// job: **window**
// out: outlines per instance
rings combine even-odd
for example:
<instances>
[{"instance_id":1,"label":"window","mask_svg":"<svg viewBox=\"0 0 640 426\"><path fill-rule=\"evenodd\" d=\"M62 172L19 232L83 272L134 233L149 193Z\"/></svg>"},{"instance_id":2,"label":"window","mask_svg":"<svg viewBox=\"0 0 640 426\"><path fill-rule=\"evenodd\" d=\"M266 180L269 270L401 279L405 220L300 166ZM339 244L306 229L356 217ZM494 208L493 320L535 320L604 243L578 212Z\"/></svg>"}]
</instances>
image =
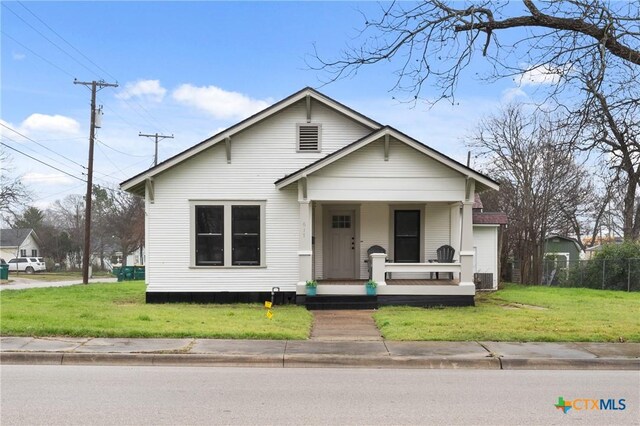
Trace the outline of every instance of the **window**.
<instances>
[{"instance_id":1,"label":"window","mask_svg":"<svg viewBox=\"0 0 640 426\"><path fill-rule=\"evenodd\" d=\"M224 206L196 206L195 210L196 218L196 265L224 265Z\"/></svg>"},{"instance_id":2,"label":"window","mask_svg":"<svg viewBox=\"0 0 640 426\"><path fill-rule=\"evenodd\" d=\"M230 266L234 267L247 266L264 266L263 248L265 243L264 228L264 202L223 201L219 202L211 202L192 202L193 226L194 238L192 242L193 257L191 263L195 266Z\"/></svg>"},{"instance_id":3,"label":"window","mask_svg":"<svg viewBox=\"0 0 640 426\"><path fill-rule=\"evenodd\" d=\"M297 150L300 152L317 152L321 151L320 146L321 126L318 124L297 124Z\"/></svg>"},{"instance_id":4,"label":"window","mask_svg":"<svg viewBox=\"0 0 640 426\"><path fill-rule=\"evenodd\" d=\"M36 257L38 256L37 251L37 249L32 249L31 254L31 256Z\"/></svg>"},{"instance_id":5,"label":"window","mask_svg":"<svg viewBox=\"0 0 640 426\"><path fill-rule=\"evenodd\" d=\"M255 266L260 264L260 206L232 206L232 232L233 234L232 247L233 254L232 259L232 265L251 265Z\"/></svg>"},{"instance_id":6,"label":"window","mask_svg":"<svg viewBox=\"0 0 640 426\"><path fill-rule=\"evenodd\" d=\"M349 215L336 215L332 216L332 228L336 229L337 228L347 228L347 229L351 228L351 216Z\"/></svg>"},{"instance_id":7,"label":"window","mask_svg":"<svg viewBox=\"0 0 640 426\"><path fill-rule=\"evenodd\" d=\"M25 257L23 256L27 256L27 254L26 249L20 249L20 256Z\"/></svg>"},{"instance_id":8,"label":"window","mask_svg":"<svg viewBox=\"0 0 640 426\"><path fill-rule=\"evenodd\" d=\"M395 210L394 219L394 262L401 263L416 263L420 262L420 210Z\"/></svg>"}]
</instances>

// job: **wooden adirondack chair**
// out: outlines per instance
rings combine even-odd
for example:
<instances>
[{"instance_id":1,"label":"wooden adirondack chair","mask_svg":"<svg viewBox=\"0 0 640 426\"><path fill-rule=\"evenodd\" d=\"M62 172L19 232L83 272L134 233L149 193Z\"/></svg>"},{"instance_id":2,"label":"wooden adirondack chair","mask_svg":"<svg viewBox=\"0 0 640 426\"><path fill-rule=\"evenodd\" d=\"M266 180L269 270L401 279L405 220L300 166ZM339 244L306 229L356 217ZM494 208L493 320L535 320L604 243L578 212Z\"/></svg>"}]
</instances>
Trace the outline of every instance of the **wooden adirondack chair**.
<instances>
[{"instance_id":1,"label":"wooden adirondack chair","mask_svg":"<svg viewBox=\"0 0 640 426\"><path fill-rule=\"evenodd\" d=\"M437 252L437 263L452 263L455 253L455 249L449 245L443 245L437 249L436 254ZM450 279L453 279L453 273L450 273ZM438 274L436 276L438 279Z\"/></svg>"}]
</instances>

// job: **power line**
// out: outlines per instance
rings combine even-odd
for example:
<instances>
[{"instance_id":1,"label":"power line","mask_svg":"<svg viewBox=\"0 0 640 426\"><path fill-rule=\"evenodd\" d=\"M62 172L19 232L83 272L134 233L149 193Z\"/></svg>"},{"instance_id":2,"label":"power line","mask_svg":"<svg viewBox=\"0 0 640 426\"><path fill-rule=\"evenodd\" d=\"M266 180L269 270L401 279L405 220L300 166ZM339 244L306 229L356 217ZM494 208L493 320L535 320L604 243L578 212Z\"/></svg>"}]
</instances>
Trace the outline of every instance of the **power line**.
<instances>
[{"instance_id":1,"label":"power line","mask_svg":"<svg viewBox=\"0 0 640 426\"><path fill-rule=\"evenodd\" d=\"M60 71L69 76L73 78L74 76L70 73L64 69L50 61L34 51L17 40L2 30L3 31L0 31L3 35L10 39L19 45L39 58Z\"/></svg>"},{"instance_id":2,"label":"power line","mask_svg":"<svg viewBox=\"0 0 640 426\"><path fill-rule=\"evenodd\" d=\"M69 166L68 165L60 161L46 155L38 151L23 144L20 144L20 142L5 135L1 135L2 138L15 143L19 144L33 152L53 162L55 162L65 167ZM85 174L82 171L81 174Z\"/></svg>"},{"instance_id":3,"label":"power line","mask_svg":"<svg viewBox=\"0 0 640 426\"><path fill-rule=\"evenodd\" d=\"M42 33L14 11L6 5L6 2L1 5L4 7L24 23L33 30L46 40L53 45L79 65L86 69L91 73L99 77L101 77L93 70L92 70L85 65L79 61L65 50Z\"/></svg>"},{"instance_id":4,"label":"power line","mask_svg":"<svg viewBox=\"0 0 640 426\"><path fill-rule=\"evenodd\" d=\"M152 157L149 155L137 155L124 152L114 148L97 138L96 137L95 141L111 150L121 154L124 155L131 157L145 158Z\"/></svg>"},{"instance_id":5,"label":"power line","mask_svg":"<svg viewBox=\"0 0 640 426\"><path fill-rule=\"evenodd\" d=\"M63 170L42 161L34 157L19 150L8 145L3 142L0 142L0 144L27 157L36 161L46 166L56 170L68 176L78 180L86 183L86 181Z\"/></svg>"},{"instance_id":6,"label":"power line","mask_svg":"<svg viewBox=\"0 0 640 426\"><path fill-rule=\"evenodd\" d=\"M167 138L173 139L174 138L173 134L169 136L170 135L161 135L156 132L155 134L145 134L139 133L140 138L141 137L153 137L155 140L155 149L154 162L154 166L156 166L158 162L158 144L159 140L161 140Z\"/></svg>"},{"instance_id":7,"label":"power line","mask_svg":"<svg viewBox=\"0 0 640 426\"><path fill-rule=\"evenodd\" d=\"M94 62L88 57L78 49L69 42L51 27L43 20L31 10L25 6L22 2L18 1L18 5L19 4L46 27L63 41L70 47L80 54L81 56L97 68L106 74L113 79L118 80L114 76Z\"/></svg>"},{"instance_id":8,"label":"power line","mask_svg":"<svg viewBox=\"0 0 640 426\"><path fill-rule=\"evenodd\" d=\"M42 19L22 3L17 2L48 29L90 63L116 81L118 80L113 75L93 61L90 58L64 38ZM135 105L127 99L121 99L132 108L135 113L150 124L159 128L166 132L161 122L152 115L141 103L134 99L132 100ZM28 26L74 61L86 69L94 75L99 76L99 74L89 68L72 55L33 26L4 3L3 6ZM34 52L12 37L8 37L37 56L66 74L72 77L74 76L55 64ZM141 113L140 110L145 112L146 116ZM122 121L128 122L121 117Z\"/></svg>"},{"instance_id":9,"label":"power line","mask_svg":"<svg viewBox=\"0 0 640 426\"><path fill-rule=\"evenodd\" d=\"M87 167L51 149L42 144L35 140L4 124L0 122L0 126L4 127L13 132L32 142L33 142L47 150L65 159L70 162L75 164L83 168L83 169L87 169Z\"/></svg>"}]
</instances>

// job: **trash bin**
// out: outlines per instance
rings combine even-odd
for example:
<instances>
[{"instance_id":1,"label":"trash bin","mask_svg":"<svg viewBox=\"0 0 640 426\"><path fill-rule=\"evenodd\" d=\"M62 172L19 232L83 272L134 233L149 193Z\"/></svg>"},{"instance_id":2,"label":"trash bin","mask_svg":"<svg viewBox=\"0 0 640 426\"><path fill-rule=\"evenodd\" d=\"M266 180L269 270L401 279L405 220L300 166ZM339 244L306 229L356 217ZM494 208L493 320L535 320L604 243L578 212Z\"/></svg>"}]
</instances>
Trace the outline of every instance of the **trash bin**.
<instances>
[{"instance_id":1,"label":"trash bin","mask_svg":"<svg viewBox=\"0 0 640 426\"><path fill-rule=\"evenodd\" d=\"M1 265L0 266L0 280L8 280L9 270L9 265L7 264L3 264Z\"/></svg>"},{"instance_id":2,"label":"trash bin","mask_svg":"<svg viewBox=\"0 0 640 426\"><path fill-rule=\"evenodd\" d=\"M133 280L134 278L134 266L124 266L122 269L122 270L124 277L125 280Z\"/></svg>"},{"instance_id":3,"label":"trash bin","mask_svg":"<svg viewBox=\"0 0 640 426\"><path fill-rule=\"evenodd\" d=\"M137 266L135 267L134 268L134 280L144 280L145 278L145 267L143 266Z\"/></svg>"},{"instance_id":4,"label":"trash bin","mask_svg":"<svg viewBox=\"0 0 640 426\"><path fill-rule=\"evenodd\" d=\"M119 267L113 267L112 270L112 275L117 276L119 275L120 271L121 268Z\"/></svg>"}]
</instances>

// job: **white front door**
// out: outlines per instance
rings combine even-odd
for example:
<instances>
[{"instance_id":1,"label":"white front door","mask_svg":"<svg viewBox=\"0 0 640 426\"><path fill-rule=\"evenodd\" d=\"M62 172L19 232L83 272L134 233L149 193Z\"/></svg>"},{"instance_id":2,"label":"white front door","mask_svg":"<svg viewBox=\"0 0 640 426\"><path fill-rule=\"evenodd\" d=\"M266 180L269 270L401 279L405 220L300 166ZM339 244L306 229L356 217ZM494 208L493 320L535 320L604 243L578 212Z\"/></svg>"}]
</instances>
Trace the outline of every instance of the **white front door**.
<instances>
[{"instance_id":1,"label":"white front door","mask_svg":"<svg viewBox=\"0 0 640 426\"><path fill-rule=\"evenodd\" d=\"M325 261L325 278L330 279L355 279L355 210L329 210L329 216L327 222L325 222L326 228L325 236L326 240Z\"/></svg>"}]
</instances>

